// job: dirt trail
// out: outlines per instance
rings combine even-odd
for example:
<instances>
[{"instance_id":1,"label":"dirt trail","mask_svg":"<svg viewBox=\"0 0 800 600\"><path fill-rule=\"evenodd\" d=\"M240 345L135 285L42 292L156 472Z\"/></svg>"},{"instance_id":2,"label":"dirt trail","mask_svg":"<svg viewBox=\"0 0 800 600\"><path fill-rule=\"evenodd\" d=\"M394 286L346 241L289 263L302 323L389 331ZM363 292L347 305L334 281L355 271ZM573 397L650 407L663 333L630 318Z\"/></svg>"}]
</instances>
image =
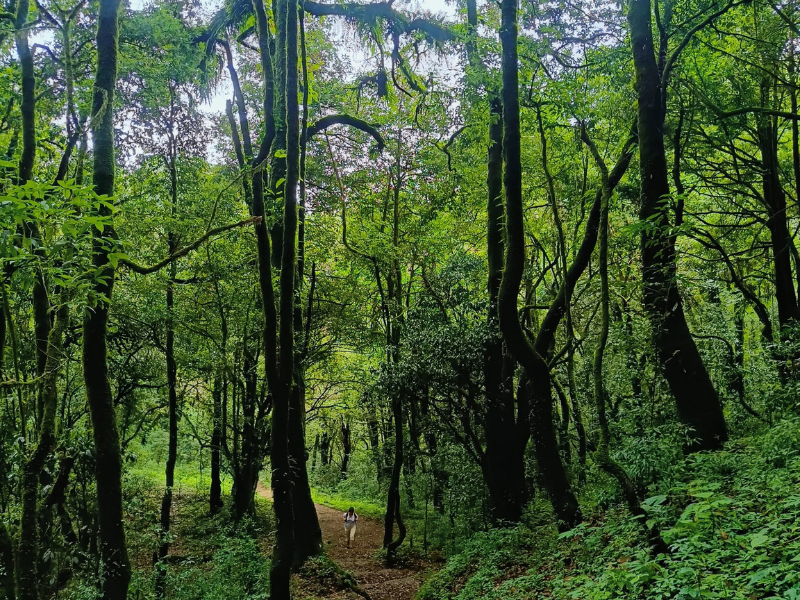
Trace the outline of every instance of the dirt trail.
<instances>
[{"instance_id":1,"label":"dirt trail","mask_svg":"<svg viewBox=\"0 0 800 600\"><path fill-rule=\"evenodd\" d=\"M388 568L374 556L382 548L383 532L383 524L379 521L365 517L359 516L354 548L347 550L343 524L343 512L320 504L315 504L321 528L326 555L354 577L359 586L365 590L373 600L412 600L422 583L424 572L430 569L431 565L422 561L404 565L398 568ZM352 592L344 591L325 597L341 600L359 597ZM259 484L257 493L271 499L271 491Z\"/></svg>"}]
</instances>

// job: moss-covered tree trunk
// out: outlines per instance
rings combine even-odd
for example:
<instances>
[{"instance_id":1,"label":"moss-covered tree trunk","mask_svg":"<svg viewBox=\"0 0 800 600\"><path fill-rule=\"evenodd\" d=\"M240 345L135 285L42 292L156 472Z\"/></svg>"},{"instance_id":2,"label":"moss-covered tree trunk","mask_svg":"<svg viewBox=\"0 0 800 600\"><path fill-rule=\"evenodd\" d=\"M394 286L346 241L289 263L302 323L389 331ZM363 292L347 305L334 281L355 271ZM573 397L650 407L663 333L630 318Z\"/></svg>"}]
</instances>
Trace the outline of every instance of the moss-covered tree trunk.
<instances>
[{"instance_id":1,"label":"moss-covered tree trunk","mask_svg":"<svg viewBox=\"0 0 800 600\"><path fill-rule=\"evenodd\" d=\"M800 312L794 287L794 280L791 261L791 253L794 242L788 226L788 221L786 196L780 180L780 165L778 155L778 142L779 135L775 118L767 115L757 115L757 136L761 157L761 169L763 199L767 213L767 225L770 235L774 274L775 295L778 311L778 319L781 331L800 320ZM771 88L768 78L762 86L762 105L768 105Z\"/></svg>"},{"instance_id":2,"label":"moss-covered tree trunk","mask_svg":"<svg viewBox=\"0 0 800 600\"><path fill-rule=\"evenodd\" d=\"M664 375L675 399L680 419L693 429L693 441L686 445L689 451L719 448L727 439L727 430L718 396L689 330L677 281L677 268L674 241L668 214L670 191L664 141L664 120L665 92L662 88L661 74L655 57L651 19L651 0L630 0L628 14L638 99L638 119L641 192L640 221L645 224L641 236L641 250L643 270L643 304L649 315L655 345Z\"/></svg>"},{"instance_id":3,"label":"moss-covered tree trunk","mask_svg":"<svg viewBox=\"0 0 800 600\"><path fill-rule=\"evenodd\" d=\"M12 539L4 522L0 519L0 560L3 568L2 585L2 590L5 595L5 600L16 600L15 571L14 545Z\"/></svg>"},{"instance_id":4,"label":"moss-covered tree trunk","mask_svg":"<svg viewBox=\"0 0 800 600\"><path fill-rule=\"evenodd\" d=\"M647 523L647 515L642 507L632 481L624 468L612 458L610 449L611 437L606 407L606 398L603 376L604 357L608 339L610 323L610 299L608 269L609 205L612 193L607 166L594 145L583 130L583 136L601 172L602 179L599 230L598 268L601 282L601 315L600 334L593 364L593 380L594 396L600 433L600 438L595 458L599 467L615 478L622 490L630 511L639 521L647 533L651 548L656 554L665 553L670 550L661 537L658 527Z\"/></svg>"},{"instance_id":5,"label":"moss-covered tree trunk","mask_svg":"<svg viewBox=\"0 0 800 600\"><path fill-rule=\"evenodd\" d=\"M101 595L104 600L126 600L131 573L125 537L121 486L122 464L115 409L109 379L107 357L107 333L110 301L114 282L114 270L109 263L107 239L114 236L113 228L105 228L103 233L94 228L93 264L98 276L92 284L92 305L85 310L83 333L83 364L84 380L91 418L96 455L96 481L101 563ZM113 113L114 92L117 76L117 57L119 0L100 0L96 43L97 49L97 61L92 111L92 127L94 156L93 181L95 192L101 196L113 197L115 174ZM103 207L100 212L107 217L109 209Z\"/></svg>"},{"instance_id":6,"label":"moss-covered tree trunk","mask_svg":"<svg viewBox=\"0 0 800 600\"><path fill-rule=\"evenodd\" d=\"M524 454L529 438L527 388L520 386L518 397L514 398L514 360L507 354L501 335L496 335L487 343L484 362L487 403L485 426L485 450L482 467L492 504L492 519L498 523L518 523L528 497L525 480ZM502 186L503 160L503 136L502 105L499 96L490 99L490 113L487 188L488 192L487 211L487 247L489 304L488 321L492 329L498 327L498 296L502 277L504 248L503 233L504 216Z\"/></svg>"},{"instance_id":7,"label":"moss-covered tree trunk","mask_svg":"<svg viewBox=\"0 0 800 600\"><path fill-rule=\"evenodd\" d=\"M391 406L394 425L394 455L387 496L387 506L384 518L384 531L383 546L387 551L387 564L392 564L397 550L405 539L406 531L401 512L400 481L404 459L404 407L407 391L401 387L392 391ZM400 344L404 322L403 317L403 282L399 262L396 251L388 269L386 292L388 298L383 302L386 322L387 363L396 365L400 363ZM400 193L402 186L402 130L398 128L395 162L395 178L392 188L392 240L393 248L397 249L399 245L400 216ZM394 538L394 523L398 526L398 537ZM376 267L376 276L380 282L380 276Z\"/></svg>"},{"instance_id":8,"label":"moss-covered tree trunk","mask_svg":"<svg viewBox=\"0 0 800 600\"><path fill-rule=\"evenodd\" d=\"M22 138L22 149L18 167L17 184L22 185L32 180L36 157L36 128L35 117L36 103L34 62L29 43L29 24L30 0L20 0L16 8L15 21L15 43L21 71L21 89L22 95L20 107ZM43 375L47 358L47 344L52 324L50 312L50 303L44 275L37 266L32 291L32 297L36 353L37 377L41 379ZM42 255L41 238L37 223L30 221L24 224L25 234L37 242L37 247L33 252ZM40 420L42 415L43 392L42 385L39 385L35 410L35 417Z\"/></svg>"},{"instance_id":9,"label":"moss-covered tree trunk","mask_svg":"<svg viewBox=\"0 0 800 600\"><path fill-rule=\"evenodd\" d=\"M394 459L387 498L387 506L384 518L384 531L383 546L387 552L387 562L390 566L394 560L394 555L406 537L406 529L401 514L400 489L400 479L403 462L403 415L402 396L398 393L392 399L392 411L395 430L394 435L395 444L394 451ZM394 539L394 526L396 522L398 530L398 536Z\"/></svg>"},{"instance_id":10,"label":"moss-covered tree trunk","mask_svg":"<svg viewBox=\"0 0 800 600\"><path fill-rule=\"evenodd\" d=\"M531 424L538 465L542 472L553 507L562 528L570 529L581 521L581 513L560 458L553 422L551 388L549 367L543 356L534 349L523 330L518 317L517 301L525 265L525 241L522 190L520 120L518 91L517 0L504 0L501 8L502 80L504 177L507 245L505 265L498 298L498 311L501 330L508 349L525 370L532 383L531 406Z\"/></svg>"},{"instance_id":11,"label":"moss-covered tree trunk","mask_svg":"<svg viewBox=\"0 0 800 600\"><path fill-rule=\"evenodd\" d=\"M210 514L214 515L218 513L222 507L221 465L222 433L222 377L218 372L214 378L212 391L213 411L210 468L210 477L209 504Z\"/></svg>"},{"instance_id":12,"label":"moss-covered tree trunk","mask_svg":"<svg viewBox=\"0 0 800 600\"><path fill-rule=\"evenodd\" d=\"M522 396L515 400L513 379L515 363L504 346L502 336L494 333L499 324L497 308L498 296L503 269L504 242L503 237L504 217L502 188L503 166L503 137L502 102L495 89L489 92L489 145L487 155L487 255L489 304L487 318L492 334L484 350L484 382L487 400L484 423L485 450L481 458L482 473L490 494L492 519L498 524L519 522L527 497L527 489L524 476L524 452L529 439L527 391L522 388ZM485 70L477 53L478 22L476 0L467 0L467 15L469 35L466 47L470 67L481 71Z\"/></svg>"},{"instance_id":13,"label":"moss-covered tree trunk","mask_svg":"<svg viewBox=\"0 0 800 600\"><path fill-rule=\"evenodd\" d=\"M166 594L166 568L165 559L169 553L170 541L171 515L175 468L177 459L178 429L177 366L175 355L175 323L174 290L177 272L176 262L172 261L169 266L169 274L166 293L167 324L165 349L168 395L168 451L165 469L165 486L160 508L160 542L158 552L158 563L156 567L156 579L155 590L157 598L164 598ZM170 155L168 159L170 178L171 204L171 215L173 224L177 214L178 192L177 159L177 144L170 133ZM168 252L171 257L177 251L177 234L173 231L168 231Z\"/></svg>"},{"instance_id":14,"label":"moss-covered tree trunk","mask_svg":"<svg viewBox=\"0 0 800 600\"><path fill-rule=\"evenodd\" d=\"M21 600L37 600L39 596L39 587L42 583L38 574L39 554L39 506L40 477L46 461L55 446L55 425L58 401L58 380L62 358L62 338L68 324L69 312L65 294L49 336L46 352L47 359L44 371L45 375L42 385L42 401L38 443L33 453L24 465L21 484L21 492L22 506L20 518L19 539L15 555L16 561L16 596Z\"/></svg>"},{"instance_id":15,"label":"moss-covered tree trunk","mask_svg":"<svg viewBox=\"0 0 800 600\"><path fill-rule=\"evenodd\" d=\"M276 24L276 29L285 31L285 61L283 65L285 76L285 113L280 116L285 121L286 175L284 191L282 250L280 260L280 291L279 308L280 324L279 371L272 374L270 385L273 395L271 447L273 502L276 520L276 532L270 579L270 595L273 600L288 600L290 596L290 576L294 553L294 533L295 529L292 494L292 479L289 448L289 433L295 358L293 317L295 293L297 216L297 189L299 177L299 122L297 66L298 62L298 0L287 0ZM280 46L280 36L276 45Z\"/></svg>"}]
</instances>

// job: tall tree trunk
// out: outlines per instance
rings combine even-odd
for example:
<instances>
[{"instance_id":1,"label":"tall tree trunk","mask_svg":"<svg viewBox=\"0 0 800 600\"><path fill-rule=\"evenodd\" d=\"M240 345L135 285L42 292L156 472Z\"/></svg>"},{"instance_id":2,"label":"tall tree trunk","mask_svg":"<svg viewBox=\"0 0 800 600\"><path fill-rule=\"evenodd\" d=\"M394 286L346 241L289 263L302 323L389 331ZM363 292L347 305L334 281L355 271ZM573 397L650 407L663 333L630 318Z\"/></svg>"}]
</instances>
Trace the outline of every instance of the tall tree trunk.
<instances>
[{"instance_id":1,"label":"tall tree trunk","mask_svg":"<svg viewBox=\"0 0 800 600\"><path fill-rule=\"evenodd\" d=\"M30 0L19 0L15 16L15 39L18 58L20 63L22 99L20 107L22 126L22 150L18 168L18 184L22 185L32 179L36 153L35 94L35 80L33 56L29 46L29 34L30 28L28 23ZM32 294L36 348L37 377L42 379L47 358L48 339L51 327L50 305L44 275L37 266L35 273ZM41 239L36 222L25 222L24 227L27 235L38 242L35 252L41 254ZM42 419L43 387L39 384L35 411L36 419Z\"/></svg>"},{"instance_id":2,"label":"tall tree trunk","mask_svg":"<svg viewBox=\"0 0 800 600\"><path fill-rule=\"evenodd\" d=\"M767 226L770 233L774 272L775 296L778 309L778 318L781 330L797 322L800 317L800 312L795 291L791 260L792 237L787 222L788 217L785 193L780 180L780 166L778 158L778 134L772 116L759 115L757 133L762 165L762 182L763 196L767 211ZM768 79L762 86L762 105L768 105L770 87Z\"/></svg>"},{"instance_id":3,"label":"tall tree trunk","mask_svg":"<svg viewBox=\"0 0 800 600\"><path fill-rule=\"evenodd\" d=\"M213 516L218 513L222 507L221 466L222 433L222 389L221 375L217 373L214 379L212 394L213 404L213 417L211 447L211 457L210 461L211 481L209 495L209 504L210 512Z\"/></svg>"},{"instance_id":4,"label":"tall tree trunk","mask_svg":"<svg viewBox=\"0 0 800 600\"><path fill-rule=\"evenodd\" d=\"M174 290L176 275L176 261L170 263L166 294L167 325L166 336L166 364L168 391L169 430L168 435L168 454L165 469L165 487L160 509L160 540L156 570L155 594L158 599L164 598L166 594L166 565L164 561L169 552L170 542L171 514L175 467L177 458L178 425L177 368L174 350L175 339ZM171 215L174 223L177 213L178 192L177 185L176 149L173 144L169 161L171 200ZM171 231L168 234L168 252L171 257L177 249L177 238L175 232Z\"/></svg>"},{"instance_id":5,"label":"tall tree trunk","mask_svg":"<svg viewBox=\"0 0 800 600\"><path fill-rule=\"evenodd\" d=\"M99 300L86 309L84 320L83 361L84 380L91 417L96 454L96 480L102 578L102 599L107 600L126 600L131 573L125 538L121 483L122 466L119 437L108 373L106 336L108 323L109 305L113 290L114 270L109 263L107 247L101 238L115 235L108 228L102 233L94 229L93 264L102 278L98 277L93 286L93 297ZM117 75L117 53L119 0L100 0L97 36L97 64L92 111L94 160L93 179L95 192L101 196L113 197L115 172L113 116L114 92ZM109 209L104 207L99 210L103 216L109 215Z\"/></svg>"},{"instance_id":6,"label":"tall tree trunk","mask_svg":"<svg viewBox=\"0 0 800 600\"><path fill-rule=\"evenodd\" d=\"M352 451L351 440L350 424L342 419L341 426L341 437L343 452L343 456L341 466L341 475L342 479L346 479L351 452Z\"/></svg>"},{"instance_id":7,"label":"tall tree trunk","mask_svg":"<svg viewBox=\"0 0 800 600\"><path fill-rule=\"evenodd\" d=\"M524 452L529 438L528 409L515 406L513 377L514 373L514 361L504 346L502 337L499 332L487 341L484 351L484 383L488 400L484 419L485 451L482 457L482 471L492 503L492 519L497 523L518 523L527 499L527 489L524 478ZM489 99L489 146L487 154L487 247L489 305L487 319L491 331L498 327L499 321L497 309L498 297L503 270L503 256L504 252L503 229L504 218L502 188L503 166L503 123L501 99L494 90ZM477 9L475 0L467 0L469 36L466 48L471 67L484 70L476 51L477 29ZM434 506L437 499L434 489Z\"/></svg>"},{"instance_id":8,"label":"tall tree trunk","mask_svg":"<svg viewBox=\"0 0 800 600\"><path fill-rule=\"evenodd\" d=\"M292 472L293 482L292 496L295 525L295 547L294 566L299 567L308 557L321 554L323 546L321 529L311 493L308 475L305 431L306 407L306 359L312 306L315 281L315 271L312 267L312 282L309 294L308 321L305 333L303 329L302 293L304 278L305 254L305 190L306 130L308 118L308 100L309 96L303 13L302 9L298 13L303 88L302 129L300 133L299 178L300 195L298 209L297 264L293 316L296 339L294 385L292 392L292 406L289 417L289 451L293 466Z\"/></svg>"},{"instance_id":9,"label":"tall tree trunk","mask_svg":"<svg viewBox=\"0 0 800 600\"><path fill-rule=\"evenodd\" d=\"M675 400L681 421L693 429L692 440L686 447L687 451L718 449L727 439L727 430L718 396L688 328L676 279L676 258L666 199L670 193L663 133L664 119L663 103L666 96L655 57L651 21L651 0L631 0L628 15L636 77L641 181L641 198L640 221L649 225L641 233L641 249L644 281L643 304L649 315L656 349L664 374Z\"/></svg>"},{"instance_id":10,"label":"tall tree trunk","mask_svg":"<svg viewBox=\"0 0 800 600\"><path fill-rule=\"evenodd\" d=\"M289 446L290 415L294 377L294 337L293 316L295 295L297 206L297 188L299 176L299 123L297 66L298 62L297 31L298 8L297 0L288 0L283 14L279 11L276 29L285 33L285 60L282 65L285 74L286 176L284 196L283 227L280 278L280 362L278 374L273 372L270 385L273 395L272 442L271 446L273 501L276 519L276 539L270 576L270 595L273 600L290 600L290 576L294 553L294 521ZM281 37L279 33L276 45L280 54ZM274 300L265 298L265 302Z\"/></svg>"},{"instance_id":11,"label":"tall tree trunk","mask_svg":"<svg viewBox=\"0 0 800 600\"><path fill-rule=\"evenodd\" d=\"M221 479L221 455L224 449L227 457L229 454L227 440L228 364L227 348L228 332L227 319L219 286L219 279L215 274L214 279L214 288L220 320L221 330L221 365L215 365L215 372L212 395L213 399L213 424L211 448L211 482L209 496L210 511L212 515L217 514L223 505ZM207 262L211 263L210 252L207 248Z\"/></svg>"},{"instance_id":12,"label":"tall tree trunk","mask_svg":"<svg viewBox=\"0 0 800 600\"><path fill-rule=\"evenodd\" d=\"M647 515L641 505L632 481L623 467L612 459L610 451L611 438L606 409L605 392L603 378L603 370L604 356L608 338L610 322L608 264L608 224L609 204L612 192L609 180L608 169L596 148L583 131L584 140L589 147L602 175L602 196L599 233L599 271L601 282L601 331L595 355L593 369L594 397L597 411L600 434L600 442L595 456L599 467L616 479L622 490L631 513L638 519L646 531L652 549L656 554L667 553L669 549L661 537L659 529L656 525L651 526L647 524Z\"/></svg>"},{"instance_id":13,"label":"tall tree trunk","mask_svg":"<svg viewBox=\"0 0 800 600\"><path fill-rule=\"evenodd\" d=\"M38 445L24 466L21 486L22 506L20 520L19 541L15 555L17 596L21 600L38 600L40 580L38 573L39 555L40 551L38 514L39 496L39 480L46 461L55 446L55 424L58 401L58 381L62 357L62 338L68 324L68 306L65 293L54 326L50 333L46 352L47 360L44 371L42 412L40 422Z\"/></svg>"},{"instance_id":14,"label":"tall tree trunk","mask_svg":"<svg viewBox=\"0 0 800 600\"><path fill-rule=\"evenodd\" d=\"M5 600L16 600L15 577L15 566L14 545L6 527L3 521L0 519L0 563L3 567L2 588L5 595Z\"/></svg>"},{"instance_id":15,"label":"tall tree trunk","mask_svg":"<svg viewBox=\"0 0 800 600\"><path fill-rule=\"evenodd\" d=\"M24 183L32 179L36 150L35 99L35 81L33 56L29 46L29 33L30 29L28 21L30 4L30 0L19 0L14 20L16 48L22 77L22 97L20 106L22 125L22 151L19 163L18 178L19 182ZM44 344L48 343L45 338Z\"/></svg>"},{"instance_id":16,"label":"tall tree trunk","mask_svg":"<svg viewBox=\"0 0 800 600\"><path fill-rule=\"evenodd\" d=\"M504 128L503 151L505 166L504 177L507 243L506 261L498 297L498 310L500 326L509 351L522 366L532 383L531 412L531 424L538 464L544 476L546 486L561 528L569 530L581 521L581 512L560 459L553 423L549 366L540 353L535 350L527 338L518 319L517 302L525 264L525 244L521 166L520 119L518 91L517 13L517 0L503 0L501 14L503 124Z\"/></svg>"},{"instance_id":17,"label":"tall tree trunk","mask_svg":"<svg viewBox=\"0 0 800 600\"><path fill-rule=\"evenodd\" d=\"M383 546L387 551L387 564L392 565L396 551L405 539L406 531L401 515L400 480L404 459L404 402L408 390L401 388L394 390L392 398L392 414L394 425L394 457L387 497L387 508L384 518L384 535ZM386 278L388 303L384 302L384 310L386 317L387 362L396 365L400 363L400 345L403 323L403 284L399 261L395 255ZM399 231L400 193L402 185L402 130L398 127L395 167L395 177L392 193L393 204L392 242L393 248L397 249L399 245ZM398 537L393 539L394 522L398 527ZM376 275L379 283L380 276L376 265Z\"/></svg>"},{"instance_id":18,"label":"tall tree trunk","mask_svg":"<svg viewBox=\"0 0 800 600\"><path fill-rule=\"evenodd\" d=\"M392 407L395 429L394 435L395 439L394 460L389 486L387 501L387 507L384 519L384 533L383 546L387 551L387 561L389 565L393 564L394 555L406 537L406 528L401 517L400 494L400 479L403 462L403 413L401 396L398 392L392 400ZM393 537L394 522L398 527L398 538Z\"/></svg>"},{"instance_id":19,"label":"tall tree trunk","mask_svg":"<svg viewBox=\"0 0 800 600\"><path fill-rule=\"evenodd\" d=\"M514 373L514 361L505 349L501 335L494 335L487 344L484 356L485 385L487 397L487 406L485 420L485 450L482 469L492 503L492 518L495 522L512 524L519 522L527 499L527 488L525 482L524 454L529 438L527 390L521 387L515 404L513 377ZM491 329L498 326L498 295L503 272L503 225L504 221L502 187L503 134L502 105L499 96L490 99L490 114L487 186L488 192L487 215L487 249L489 306L488 321Z\"/></svg>"}]
</instances>

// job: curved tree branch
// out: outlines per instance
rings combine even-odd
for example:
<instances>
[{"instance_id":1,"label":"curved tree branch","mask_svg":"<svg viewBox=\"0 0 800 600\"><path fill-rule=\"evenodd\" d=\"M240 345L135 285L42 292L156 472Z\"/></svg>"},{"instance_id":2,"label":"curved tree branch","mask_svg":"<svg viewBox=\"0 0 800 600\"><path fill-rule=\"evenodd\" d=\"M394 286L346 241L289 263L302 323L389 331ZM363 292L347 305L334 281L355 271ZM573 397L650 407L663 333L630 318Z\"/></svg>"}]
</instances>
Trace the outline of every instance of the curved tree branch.
<instances>
[{"instance_id":1,"label":"curved tree branch","mask_svg":"<svg viewBox=\"0 0 800 600\"><path fill-rule=\"evenodd\" d=\"M375 23L380 19L389 21L393 31L405 34L416 32L422 33L431 40L438 42L455 41L458 37L455 32L446 26L435 22L427 18L417 17L411 18L395 10L392 6L392 2L380 2L368 4L352 3L343 2L334 4L327 4L306 0L303 5L306 12L315 16L339 16L369 24Z\"/></svg>"},{"instance_id":2,"label":"curved tree branch","mask_svg":"<svg viewBox=\"0 0 800 600\"><path fill-rule=\"evenodd\" d=\"M261 217L252 217L236 223L212 229L191 244L177 251L161 261L151 266L142 266L128 259L123 258L118 261L118 266L125 266L129 268L133 271L140 274L150 274L158 271L176 260L185 256L199 247L210 238L218 234L240 227L241 227L261 221Z\"/></svg>"},{"instance_id":3,"label":"curved tree branch","mask_svg":"<svg viewBox=\"0 0 800 600\"><path fill-rule=\"evenodd\" d=\"M355 117L345 114L339 114L335 115L329 115L321 118L307 127L305 141L309 140L315 135L334 125L338 124L351 126L364 132L374 138L378 145L378 151L382 152L385 146L385 141L375 126Z\"/></svg>"}]
</instances>

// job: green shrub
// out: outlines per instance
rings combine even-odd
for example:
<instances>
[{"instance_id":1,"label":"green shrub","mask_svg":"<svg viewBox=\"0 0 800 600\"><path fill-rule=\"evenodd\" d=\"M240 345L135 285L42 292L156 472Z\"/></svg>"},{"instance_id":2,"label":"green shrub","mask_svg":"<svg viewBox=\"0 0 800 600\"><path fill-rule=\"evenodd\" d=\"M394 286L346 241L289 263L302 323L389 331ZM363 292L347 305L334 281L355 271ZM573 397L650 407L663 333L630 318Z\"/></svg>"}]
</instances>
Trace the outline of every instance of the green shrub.
<instances>
[{"instance_id":1,"label":"green shrub","mask_svg":"<svg viewBox=\"0 0 800 600\"><path fill-rule=\"evenodd\" d=\"M797 421L785 421L761 436L731 444L726 451L692 455L675 467L675 480L644 502L651 519L660 523L665 541L671 546L671 555L652 558L643 542L640 525L621 507L587 520L573 531L557 536L552 528L523 526L476 535L461 553L451 558L444 569L427 582L418 596L423 600L522 599L536 597L599 599L675 600L703 599L800 598L800 460L800 426Z\"/></svg>"}]
</instances>

